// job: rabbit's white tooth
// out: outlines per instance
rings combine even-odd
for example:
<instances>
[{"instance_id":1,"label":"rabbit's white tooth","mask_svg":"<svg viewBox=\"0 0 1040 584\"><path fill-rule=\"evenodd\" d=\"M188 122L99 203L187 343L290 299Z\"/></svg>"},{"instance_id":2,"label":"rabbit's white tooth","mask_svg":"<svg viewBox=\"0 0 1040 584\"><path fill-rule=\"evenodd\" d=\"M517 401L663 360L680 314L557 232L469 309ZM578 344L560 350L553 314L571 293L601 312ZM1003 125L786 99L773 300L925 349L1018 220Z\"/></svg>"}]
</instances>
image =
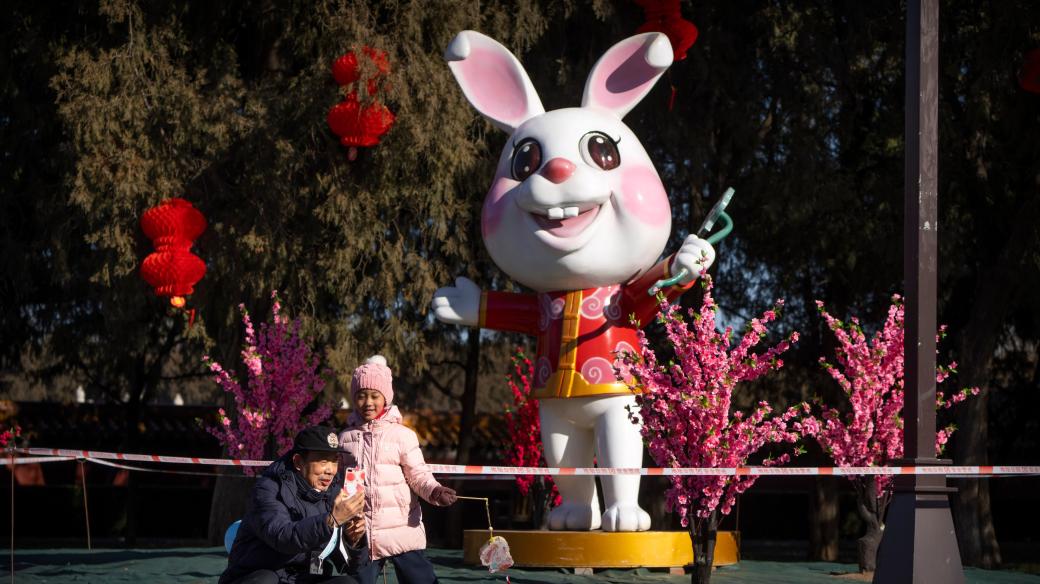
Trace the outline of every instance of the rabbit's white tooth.
<instances>
[{"instance_id":1,"label":"rabbit's white tooth","mask_svg":"<svg viewBox=\"0 0 1040 584\"><path fill-rule=\"evenodd\" d=\"M547 215L549 219L562 219L564 216L564 210L559 207L554 207L547 210Z\"/></svg>"},{"instance_id":2,"label":"rabbit's white tooth","mask_svg":"<svg viewBox=\"0 0 1040 584\"><path fill-rule=\"evenodd\" d=\"M566 207L562 210L565 217L574 217L578 216L579 212L579 208L576 206L572 206L570 207Z\"/></svg>"}]
</instances>

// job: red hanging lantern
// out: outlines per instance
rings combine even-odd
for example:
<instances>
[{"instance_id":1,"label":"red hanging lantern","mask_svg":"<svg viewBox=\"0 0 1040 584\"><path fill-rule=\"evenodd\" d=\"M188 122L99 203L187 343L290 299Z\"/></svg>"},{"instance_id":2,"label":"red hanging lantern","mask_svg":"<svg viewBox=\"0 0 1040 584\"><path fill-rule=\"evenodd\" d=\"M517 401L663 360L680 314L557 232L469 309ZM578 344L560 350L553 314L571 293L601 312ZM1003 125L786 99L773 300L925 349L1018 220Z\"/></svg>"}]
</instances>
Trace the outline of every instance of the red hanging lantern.
<instances>
[{"instance_id":1,"label":"red hanging lantern","mask_svg":"<svg viewBox=\"0 0 1040 584\"><path fill-rule=\"evenodd\" d=\"M637 33L654 32L664 33L668 37L673 49L673 58L675 62L685 59L687 50L696 42L699 32L695 25L681 16L680 0L635 0L644 10L646 22L637 29Z\"/></svg>"},{"instance_id":2,"label":"red hanging lantern","mask_svg":"<svg viewBox=\"0 0 1040 584\"><path fill-rule=\"evenodd\" d=\"M356 92L350 92L344 101L333 107L328 113L327 122L330 128L340 139L341 144L348 147L348 158L353 161L356 157L358 147L370 147L379 143L380 139L392 126L396 119L393 113L381 103L375 101L363 107L358 100Z\"/></svg>"},{"instance_id":3,"label":"red hanging lantern","mask_svg":"<svg viewBox=\"0 0 1040 584\"><path fill-rule=\"evenodd\" d=\"M388 54L386 51L364 46L361 51L375 64L378 71L377 76L385 76L389 74L390 68Z\"/></svg>"},{"instance_id":4,"label":"red hanging lantern","mask_svg":"<svg viewBox=\"0 0 1040 584\"><path fill-rule=\"evenodd\" d=\"M388 55L386 51L378 50L365 46L362 51L372 62L376 67L377 73L367 81L366 86L369 96L375 96L378 91L382 79L389 75L390 68Z\"/></svg>"},{"instance_id":5,"label":"red hanging lantern","mask_svg":"<svg viewBox=\"0 0 1040 584\"><path fill-rule=\"evenodd\" d=\"M206 269L205 263L190 251L194 240L204 231L207 225L204 216L187 201L180 198L171 198L145 212L141 219L142 230L153 243L155 251L147 256L142 264L140 273L143 279L154 288L156 295L170 297L171 304L179 308L185 305L185 297L193 292L193 287L204 276Z\"/></svg>"},{"instance_id":6,"label":"red hanging lantern","mask_svg":"<svg viewBox=\"0 0 1040 584\"><path fill-rule=\"evenodd\" d=\"M351 51L339 57L333 64L331 73L339 86L347 86L359 81L361 73L358 58L355 52ZM366 83L369 95L374 95L378 90L380 80L389 74L390 67L388 55L386 51L374 49L365 45L361 52L375 65L377 72Z\"/></svg>"},{"instance_id":7,"label":"red hanging lantern","mask_svg":"<svg viewBox=\"0 0 1040 584\"><path fill-rule=\"evenodd\" d=\"M327 115L327 122L330 128L340 139L341 144L348 147L348 159L352 161L356 159L358 147L370 147L379 143L380 139L392 126L396 119L394 115L387 107L376 100L363 107L358 98L359 88L351 87L344 101L334 106ZM389 74L390 66L387 52L364 46L361 51L375 67L376 73L366 81L367 94L373 98L379 90L381 81ZM352 85L360 81L361 75L357 55L352 51L338 58L333 64L332 73L338 84L342 86Z\"/></svg>"},{"instance_id":8,"label":"red hanging lantern","mask_svg":"<svg viewBox=\"0 0 1040 584\"><path fill-rule=\"evenodd\" d=\"M332 69L332 74L337 83L341 86L348 85L357 81L360 77L360 73L358 69L358 63L356 55L351 51L339 57L333 64Z\"/></svg>"},{"instance_id":9,"label":"red hanging lantern","mask_svg":"<svg viewBox=\"0 0 1040 584\"><path fill-rule=\"evenodd\" d=\"M1040 94L1040 48L1036 48L1026 53L1023 65L1018 76L1019 84L1025 91L1033 93Z\"/></svg>"}]
</instances>

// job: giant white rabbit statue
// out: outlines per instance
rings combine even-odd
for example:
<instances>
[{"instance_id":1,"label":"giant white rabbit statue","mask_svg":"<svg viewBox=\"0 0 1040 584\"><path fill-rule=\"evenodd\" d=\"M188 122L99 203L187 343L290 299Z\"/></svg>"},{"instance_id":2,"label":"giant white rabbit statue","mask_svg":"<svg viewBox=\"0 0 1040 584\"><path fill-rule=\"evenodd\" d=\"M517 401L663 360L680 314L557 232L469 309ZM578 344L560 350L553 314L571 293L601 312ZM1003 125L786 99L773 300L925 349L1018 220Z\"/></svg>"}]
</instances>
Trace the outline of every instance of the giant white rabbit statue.
<instances>
[{"instance_id":1,"label":"giant white rabbit statue","mask_svg":"<svg viewBox=\"0 0 1040 584\"><path fill-rule=\"evenodd\" d=\"M658 303L648 291L656 281L686 268L691 277L664 291L672 300L691 286L695 277L714 262L714 250L707 241L691 235L674 255L660 260L671 230L671 211L666 192L645 149L621 119L645 96L672 61L673 51L665 34L642 33L619 42L600 58L587 79L581 106L545 112L527 74L513 54L495 40L474 31L463 31L454 38L444 54L454 75L473 108L510 135L482 209L482 236L492 259L507 274L534 293L485 292L469 279L458 277L453 285L436 290L431 307L441 322L530 334L538 339L533 396L539 398L542 439L549 467L590 467L595 460L600 467L641 467L642 445L639 426L629 419L629 411L637 412L632 390L616 379L613 367L617 352L638 347L635 320L645 326L654 319ZM593 476L556 476L563 502L549 514L550 530L644 531L650 528L650 517L638 504L639 475L600 477L606 508L601 514Z\"/></svg>"}]
</instances>

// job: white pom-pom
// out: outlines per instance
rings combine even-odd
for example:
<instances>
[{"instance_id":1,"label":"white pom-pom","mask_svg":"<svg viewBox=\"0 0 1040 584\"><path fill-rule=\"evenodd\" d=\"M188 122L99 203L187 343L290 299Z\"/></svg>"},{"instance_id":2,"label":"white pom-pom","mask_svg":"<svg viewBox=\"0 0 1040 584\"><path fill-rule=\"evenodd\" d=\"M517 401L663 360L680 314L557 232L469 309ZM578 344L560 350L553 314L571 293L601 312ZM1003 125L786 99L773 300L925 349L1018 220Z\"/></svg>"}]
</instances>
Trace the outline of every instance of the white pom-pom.
<instances>
[{"instance_id":1,"label":"white pom-pom","mask_svg":"<svg viewBox=\"0 0 1040 584\"><path fill-rule=\"evenodd\" d=\"M370 357L365 360L365 364L377 364L385 366L388 366L388 363L385 357L377 354Z\"/></svg>"}]
</instances>

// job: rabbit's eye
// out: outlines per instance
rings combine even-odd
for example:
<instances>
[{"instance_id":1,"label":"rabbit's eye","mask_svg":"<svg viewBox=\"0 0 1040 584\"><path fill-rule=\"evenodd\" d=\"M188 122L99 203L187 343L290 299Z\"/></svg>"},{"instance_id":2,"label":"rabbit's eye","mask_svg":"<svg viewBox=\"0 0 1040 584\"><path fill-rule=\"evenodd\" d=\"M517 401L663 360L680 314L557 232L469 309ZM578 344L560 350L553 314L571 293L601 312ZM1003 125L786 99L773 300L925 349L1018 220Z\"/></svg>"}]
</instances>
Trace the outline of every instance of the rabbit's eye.
<instances>
[{"instance_id":1,"label":"rabbit's eye","mask_svg":"<svg viewBox=\"0 0 1040 584\"><path fill-rule=\"evenodd\" d=\"M594 131L586 134L582 137L579 147L583 158L587 163L595 165L604 170L611 170L620 166L620 157L616 141L606 134L598 131Z\"/></svg>"},{"instance_id":2,"label":"rabbit's eye","mask_svg":"<svg viewBox=\"0 0 1040 584\"><path fill-rule=\"evenodd\" d=\"M541 161L542 155L539 143L536 140L528 138L520 142L514 150L511 169L513 178L518 181L523 181L538 170L541 165Z\"/></svg>"}]
</instances>

